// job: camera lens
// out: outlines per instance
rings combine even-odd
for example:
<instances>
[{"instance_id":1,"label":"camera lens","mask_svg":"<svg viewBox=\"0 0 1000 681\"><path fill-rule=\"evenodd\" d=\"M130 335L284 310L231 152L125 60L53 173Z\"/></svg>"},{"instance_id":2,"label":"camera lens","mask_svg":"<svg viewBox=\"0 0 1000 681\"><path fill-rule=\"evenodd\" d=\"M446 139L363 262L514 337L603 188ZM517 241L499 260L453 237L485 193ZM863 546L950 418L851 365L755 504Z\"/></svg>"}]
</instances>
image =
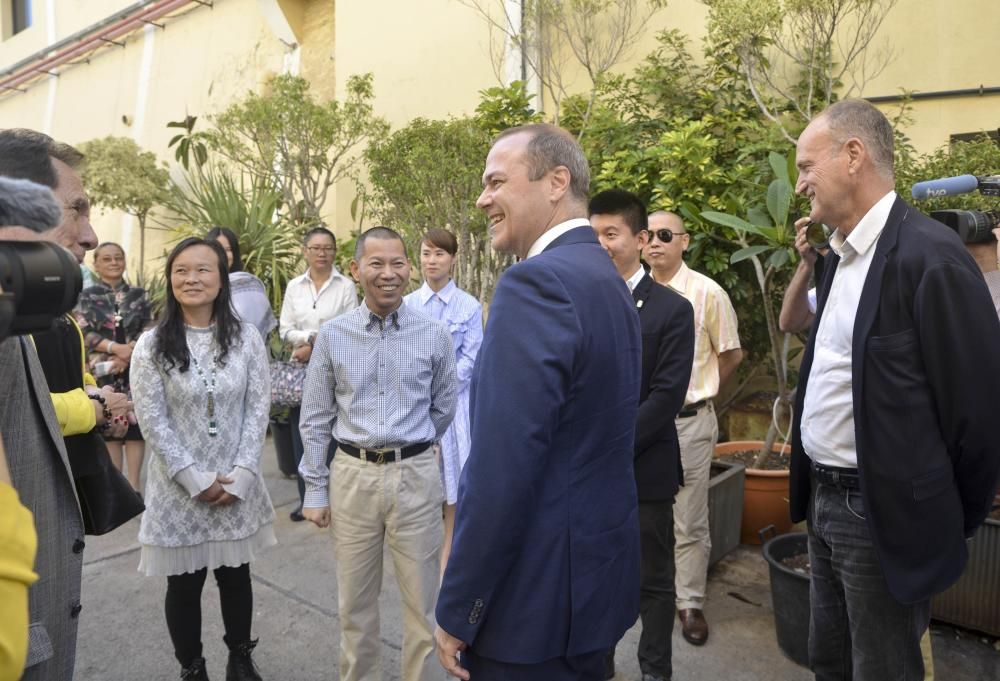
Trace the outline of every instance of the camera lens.
<instances>
[{"instance_id":1,"label":"camera lens","mask_svg":"<svg viewBox=\"0 0 1000 681\"><path fill-rule=\"evenodd\" d=\"M0 241L0 283L6 296L13 296L15 311L9 329L2 330L12 335L22 335L49 329L54 319L73 308L82 286L82 278L78 264L66 250L55 244L42 242Z\"/></svg>"},{"instance_id":2,"label":"camera lens","mask_svg":"<svg viewBox=\"0 0 1000 681\"><path fill-rule=\"evenodd\" d=\"M806 228L806 239L810 246L817 250L828 248L832 231L831 229L822 223L811 222Z\"/></svg>"}]
</instances>

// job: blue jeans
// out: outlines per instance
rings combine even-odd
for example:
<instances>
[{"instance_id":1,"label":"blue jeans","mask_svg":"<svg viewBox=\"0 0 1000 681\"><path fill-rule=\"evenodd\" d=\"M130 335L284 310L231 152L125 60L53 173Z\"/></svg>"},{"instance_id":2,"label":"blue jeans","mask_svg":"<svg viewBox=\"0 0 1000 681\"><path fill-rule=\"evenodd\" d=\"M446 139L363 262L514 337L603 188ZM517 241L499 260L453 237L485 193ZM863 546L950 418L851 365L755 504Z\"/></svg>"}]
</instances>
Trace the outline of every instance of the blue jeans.
<instances>
[{"instance_id":1,"label":"blue jeans","mask_svg":"<svg viewBox=\"0 0 1000 681\"><path fill-rule=\"evenodd\" d=\"M924 668L919 642L930 620L930 600L913 604L901 604L890 595L872 541L860 492L814 482L808 530L809 557L811 562L809 653L810 665L818 681L923 681Z\"/></svg>"}]
</instances>

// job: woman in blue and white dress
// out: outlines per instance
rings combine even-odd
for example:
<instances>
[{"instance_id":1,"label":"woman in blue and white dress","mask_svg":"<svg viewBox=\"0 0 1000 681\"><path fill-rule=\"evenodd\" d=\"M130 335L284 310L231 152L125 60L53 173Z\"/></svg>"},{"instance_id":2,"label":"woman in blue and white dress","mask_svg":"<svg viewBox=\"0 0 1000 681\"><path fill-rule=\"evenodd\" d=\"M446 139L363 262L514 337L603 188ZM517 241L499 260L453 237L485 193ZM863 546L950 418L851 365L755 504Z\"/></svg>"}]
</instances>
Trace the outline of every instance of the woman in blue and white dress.
<instances>
[{"instance_id":1,"label":"woman in blue and white dress","mask_svg":"<svg viewBox=\"0 0 1000 681\"><path fill-rule=\"evenodd\" d=\"M474 297L457 287L451 277L451 271L456 257L458 246L455 236L445 229L430 229L420 243L420 260L424 282L421 288L406 296L405 303L428 317L444 323L450 331L456 356L458 395L454 420L440 442L442 476L446 497L444 513L445 538L441 556L442 575L450 552L460 473L469 455L471 440L469 421L469 401L472 372L483 337L482 307Z\"/></svg>"},{"instance_id":2,"label":"woman in blue and white dress","mask_svg":"<svg viewBox=\"0 0 1000 681\"><path fill-rule=\"evenodd\" d=\"M208 571L213 571L218 588L229 655L226 679L261 681L250 654L257 642L251 638L253 599L249 565L260 550L275 543L273 508L259 465L267 425L270 399L269 373L262 337L252 325L237 318L231 306L226 254L218 243L190 237L178 243L166 261L167 292L164 313L157 327L141 336L132 355L131 377L135 411L151 452L146 491L146 506L139 532L141 549L139 570L149 576L167 576L165 604L167 627L184 679L207 681L201 638L201 595Z\"/></svg>"}]
</instances>

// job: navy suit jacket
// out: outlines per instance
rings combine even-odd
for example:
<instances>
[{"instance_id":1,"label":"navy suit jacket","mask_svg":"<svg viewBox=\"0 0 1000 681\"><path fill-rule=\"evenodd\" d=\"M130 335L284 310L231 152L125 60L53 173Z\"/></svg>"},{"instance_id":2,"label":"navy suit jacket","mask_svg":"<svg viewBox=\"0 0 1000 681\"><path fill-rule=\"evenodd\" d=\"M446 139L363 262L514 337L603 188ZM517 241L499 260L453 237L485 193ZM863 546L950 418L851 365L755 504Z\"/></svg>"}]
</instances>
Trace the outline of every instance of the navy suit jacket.
<instances>
[{"instance_id":1,"label":"navy suit jacket","mask_svg":"<svg viewBox=\"0 0 1000 681\"><path fill-rule=\"evenodd\" d=\"M683 406L692 370L695 338L693 309L689 301L676 292L657 283L646 273L633 290L641 326L642 342L642 363L640 401L636 430L634 467L639 501L673 501L683 477L675 418Z\"/></svg>"},{"instance_id":2,"label":"navy suit jacket","mask_svg":"<svg viewBox=\"0 0 1000 681\"><path fill-rule=\"evenodd\" d=\"M640 385L640 323L626 285L588 225L565 232L540 254L508 268L498 283L473 377L471 401L472 447L460 483L453 545L436 610L437 621L444 630L470 645L478 656L523 665L611 648L637 619L639 596L639 542L637 500L633 471L633 444Z\"/></svg>"},{"instance_id":3,"label":"navy suit jacket","mask_svg":"<svg viewBox=\"0 0 1000 681\"><path fill-rule=\"evenodd\" d=\"M900 603L920 602L945 589L960 577L967 560L966 540L987 516L1000 472L1000 446L995 425L1000 395L1000 323L981 273L955 233L896 198L879 241L861 294L853 333L852 384L857 458L867 521L889 591ZM839 259L831 252L818 291L817 314L802 362L793 429L790 501L793 521L807 517L810 492L809 461L801 445L801 417L814 352L815 340Z\"/></svg>"}]
</instances>

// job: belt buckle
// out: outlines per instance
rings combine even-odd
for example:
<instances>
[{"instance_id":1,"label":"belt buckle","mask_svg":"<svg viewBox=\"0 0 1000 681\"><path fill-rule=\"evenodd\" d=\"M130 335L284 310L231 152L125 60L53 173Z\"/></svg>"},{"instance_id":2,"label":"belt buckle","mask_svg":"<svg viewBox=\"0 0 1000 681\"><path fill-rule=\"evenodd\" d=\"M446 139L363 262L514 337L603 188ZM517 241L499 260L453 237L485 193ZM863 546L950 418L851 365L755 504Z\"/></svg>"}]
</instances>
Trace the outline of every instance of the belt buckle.
<instances>
[{"instance_id":1,"label":"belt buckle","mask_svg":"<svg viewBox=\"0 0 1000 681\"><path fill-rule=\"evenodd\" d=\"M376 460L373 462L377 465L381 465L385 464L385 455L389 450L382 449L374 452L376 455Z\"/></svg>"}]
</instances>

